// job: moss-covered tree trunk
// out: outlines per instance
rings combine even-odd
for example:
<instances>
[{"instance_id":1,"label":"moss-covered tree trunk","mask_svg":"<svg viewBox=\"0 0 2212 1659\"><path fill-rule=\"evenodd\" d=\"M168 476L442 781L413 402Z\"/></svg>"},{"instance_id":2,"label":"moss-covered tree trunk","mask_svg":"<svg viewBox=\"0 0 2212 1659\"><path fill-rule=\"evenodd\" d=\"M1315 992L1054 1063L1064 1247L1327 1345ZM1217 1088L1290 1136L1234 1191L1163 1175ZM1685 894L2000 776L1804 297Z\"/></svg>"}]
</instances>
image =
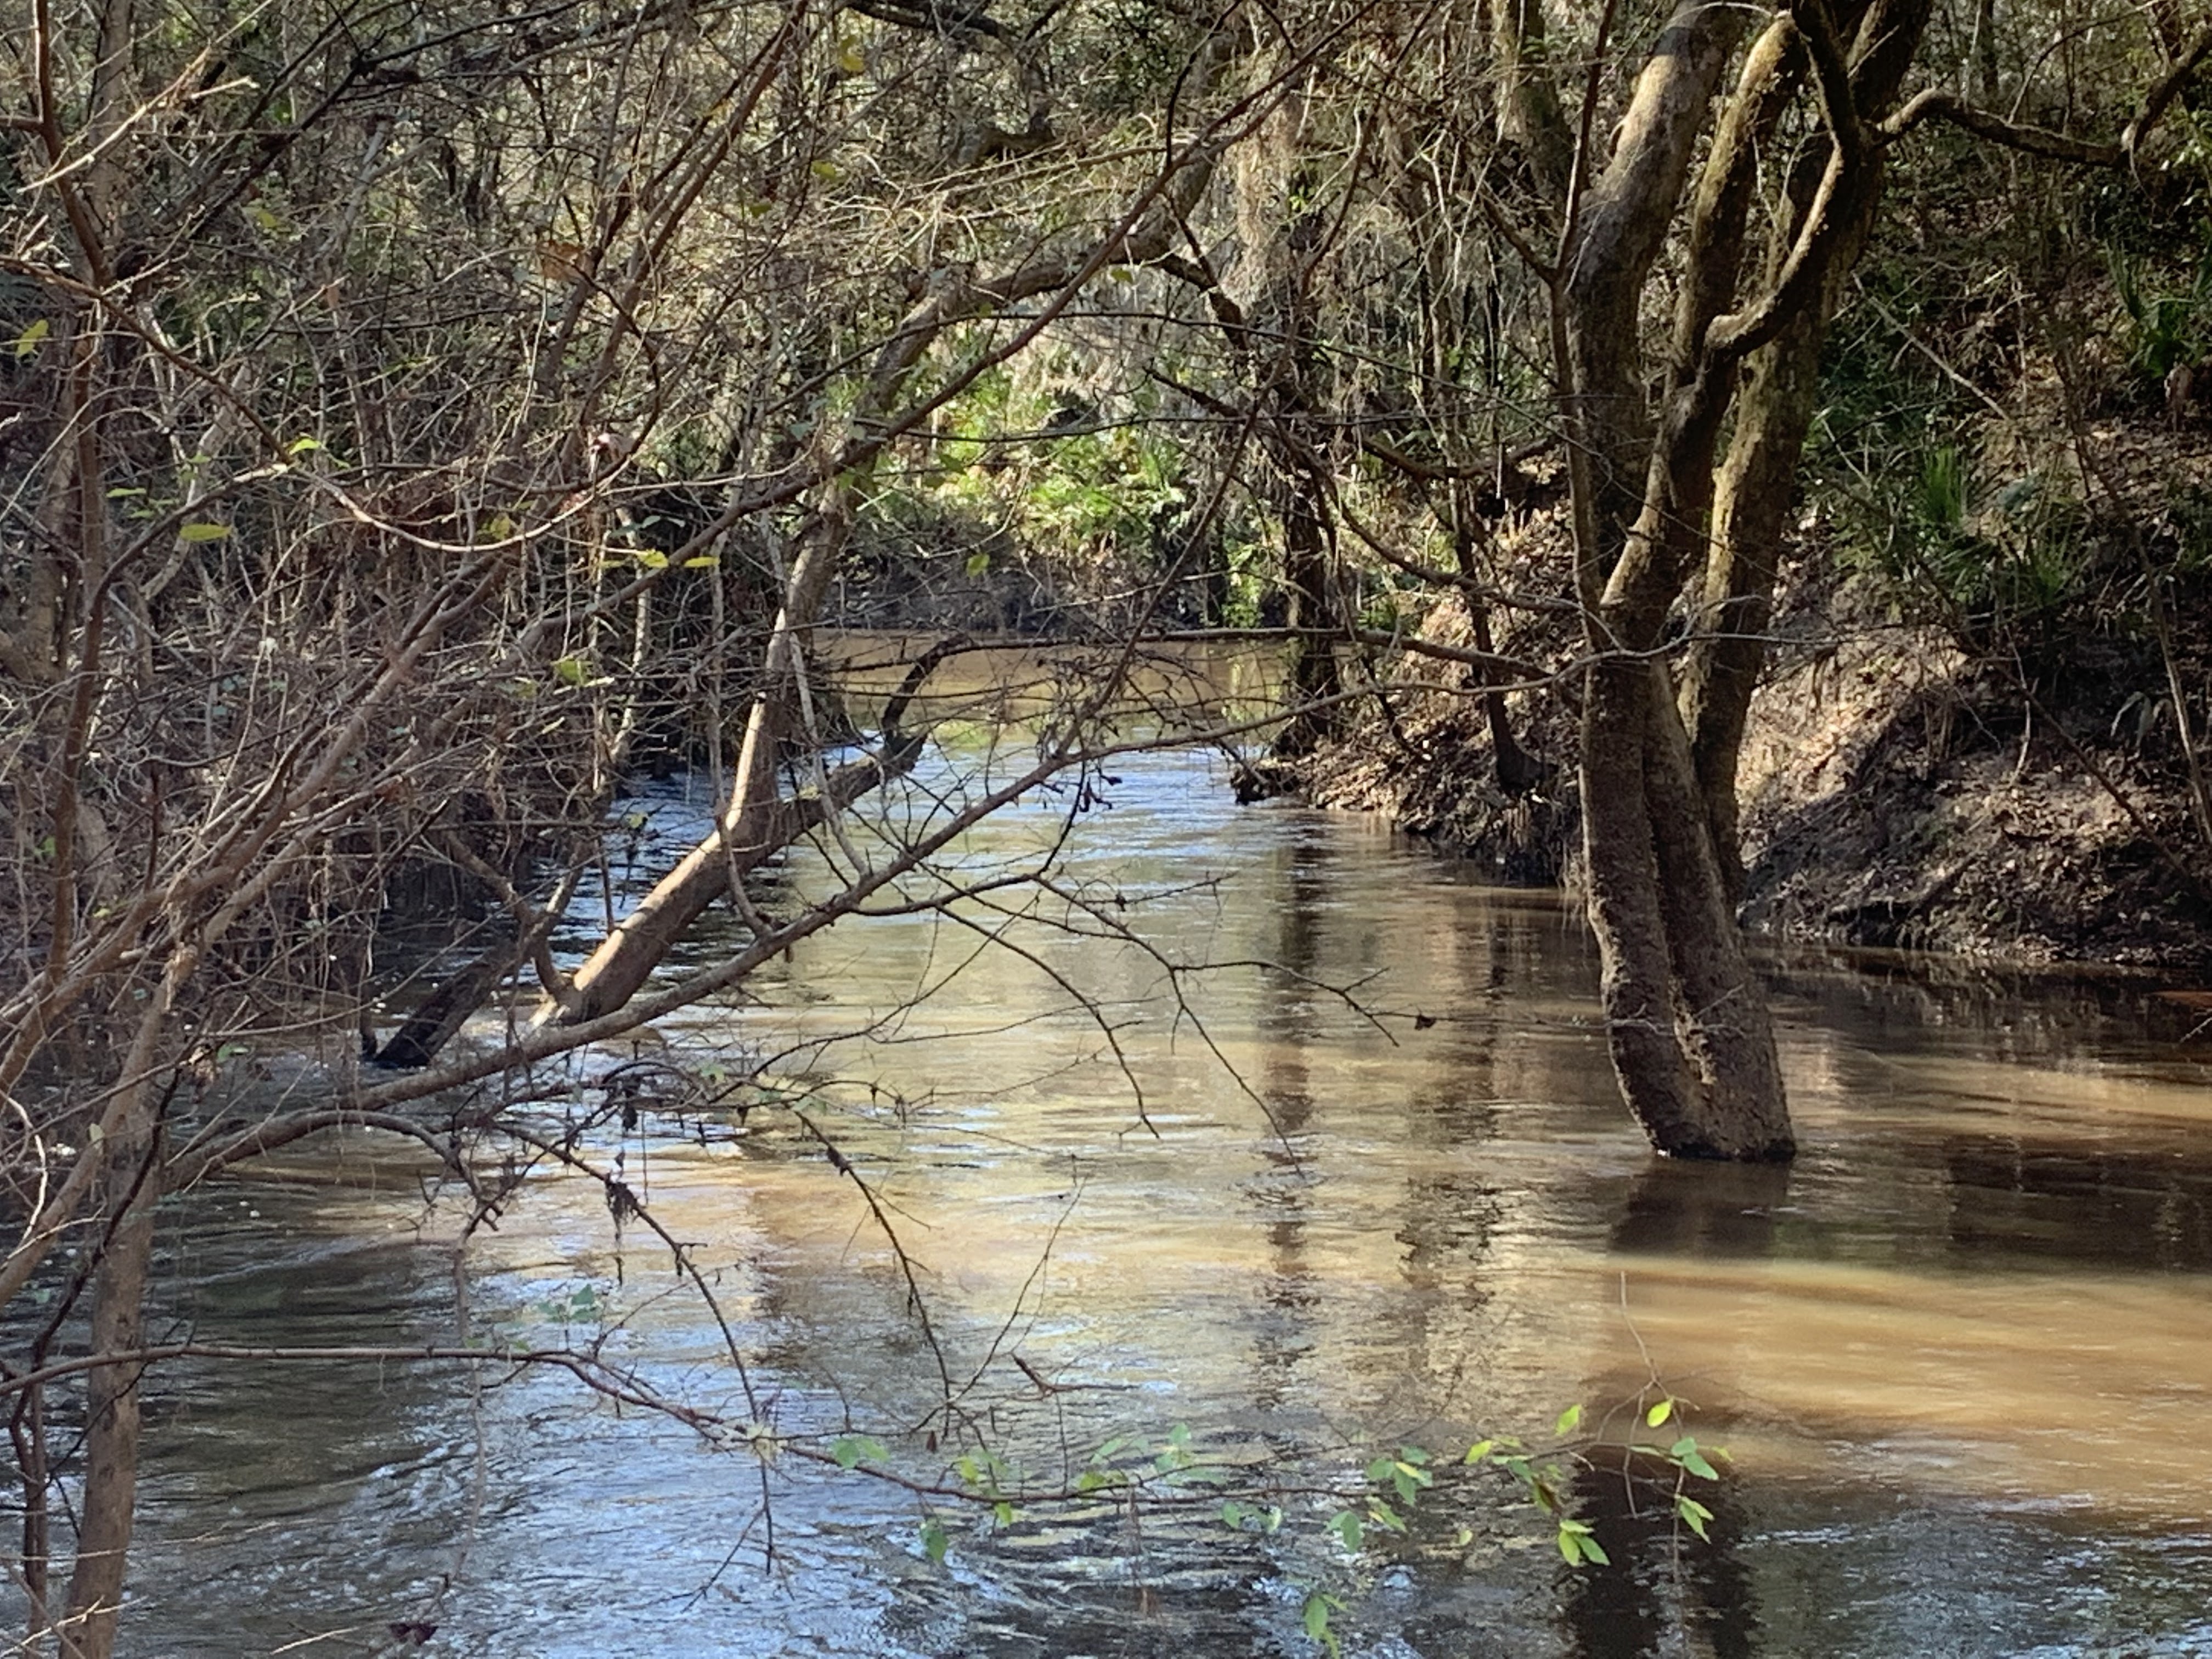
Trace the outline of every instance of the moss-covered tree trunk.
<instances>
[{"instance_id":1,"label":"moss-covered tree trunk","mask_svg":"<svg viewBox=\"0 0 2212 1659\"><path fill-rule=\"evenodd\" d=\"M1747 359L1729 449L1718 475L1706 561L1696 591L1695 629L1682 673L1681 702L1705 807L1731 899L1741 900L1744 881L1736 779L1750 702L1765 665L1778 574L1794 501L1799 463L1819 403L1820 358L1844 286L1871 234L1883 184L1883 153L1877 149L1868 159L1871 174L1838 242L1816 302L1790 319L1777 337ZM1908 16L1859 57L1851 71L1853 96L1864 120L1870 121L1893 105L1920 29ZM1796 167L1790 186L1790 236L1778 240L1766 276L1778 277L1781 252L1793 245L1818 197L1820 167L1809 158Z\"/></svg>"},{"instance_id":2,"label":"moss-covered tree trunk","mask_svg":"<svg viewBox=\"0 0 2212 1659\"><path fill-rule=\"evenodd\" d=\"M1733 751L1757 663L1707 650L1692 702L1737 723L1727 748L1728 811L1715 810L1664 648L1669 610L1696 573L1741 617L1771 592L1772 550L1734 566L1714 533L1787 506L1748 495L1802 445L1818 346L1836 284L1863 243L1880 184L1880 152L1869 123L1892 93L1924 28L1929 0L1883 0L1838 19L1824 0L1791 0L1755 42L1719 118L1681 231L1687 247L1655 436L1645 439L1638 317L1655 256L1682 208L1693 153L1741 30L1740 14L1695 3L1679 9L1652 48L1605 169L1569 214L1555 284L1564 410L1572 453L1578 578L1591 662L1585 681L1580 764L1589 918L1598 941L1608 1045L1624 1099L1661 1152L1735 1160L1788 1158L1796 1147L1768 1012L1734 918ZM1739 294L1757 203L1760 158L1784 109L1809 87L1827 140L1747 297ZM1765 354L1761 401L1751 405L1721 524L1715 523L1717 456L1744 360ZM1633 521L1620 534L1626 481L1642 463Z\"/></svg>"}]
</instances>

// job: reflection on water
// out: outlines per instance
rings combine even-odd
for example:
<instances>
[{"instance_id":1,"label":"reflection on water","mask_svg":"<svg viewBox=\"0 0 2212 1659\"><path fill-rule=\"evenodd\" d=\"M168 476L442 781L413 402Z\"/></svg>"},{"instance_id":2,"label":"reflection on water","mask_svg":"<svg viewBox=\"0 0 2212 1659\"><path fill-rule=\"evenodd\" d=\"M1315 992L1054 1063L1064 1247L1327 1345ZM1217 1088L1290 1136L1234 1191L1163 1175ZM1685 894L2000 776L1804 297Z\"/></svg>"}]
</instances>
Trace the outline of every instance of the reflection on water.
<instances>
[{"instance_id":1,"label":"reflection on water","mask_svg":"<svg viewBox=\"0 0 2212 1659\"><path fill-rule=\"evenodd\" d=\"M1197 760L1131 757L1101 807L1073 818L1063 899L1007 892L968 918L1022 952L930 915L885 916L807 941L747 1005L699 1012L673 1043L769 1054L883 1199L915 1263L961 1402L953 1414L884 1241L822 1152L763 1112L738 1146L628 1145L625 1168L676 1236L697 1243L780 1428L878 1434L921 1475L981 1437L1045 1480L1070 1479L1103 1441L1183 1425L1248 1479L1341 1477L1382 1445L1458 1449L1479 1432L1540 1433L1572 1400L1620 1438L1655 1377L1735 1459L1706 1547L1679 1534L1601 1457L1575 1484L1615 1567L1570 1574L1503 1483L1448 1473L1403 1537L1353 1564L1321 1537L1333 1500L1291 1493L1280 1536L1231 1534L1200 1510L1025 1512L999 1533L952 1509L947 1565L923 1559L916 1499L876 1484L711 1450L666 1423L619 1416L552 1380L356 1368L172 1372L162 1385L137 1585L137 1651L221 1654L374 1650L387 1621L434 1608L437 1652L458 1654L1075 1655L1297 1653L1304 1586L1346 1589L1346 1651L1378 1655L2190 1653L2212 1650L2212 1078L2132 981L2006 979L1945 963L1790 957L1774 973L1804 1157L1789 1171L1654 1164L1619 1111L1592 1028L1594 967L1583 933L1547 896L1494 892L1359 821L1291 809L1236 810ZM185 1218L170 1295L208 1336L307 1341L422 1340L451 1332L450 1219L354 1146L342 1189L231 1186ZM743 1412L713 1328L635 1231L617 1238L593 1188L548 1180L468 1249L477 1328L537 1341L592 1337L688 1400ZM1071 823L1065 795L994 826L965 854L970 871L1047 845ZM672 787L641 836L688 840L698 815ZM795 858L763 902L788 905L819 873ZM933 771L875 810L904 815L945 779ZM768 1492L780 1565L761 1566ZM939 1450L899 1431L929 1419Z\"/></svg>"}]
</instances>

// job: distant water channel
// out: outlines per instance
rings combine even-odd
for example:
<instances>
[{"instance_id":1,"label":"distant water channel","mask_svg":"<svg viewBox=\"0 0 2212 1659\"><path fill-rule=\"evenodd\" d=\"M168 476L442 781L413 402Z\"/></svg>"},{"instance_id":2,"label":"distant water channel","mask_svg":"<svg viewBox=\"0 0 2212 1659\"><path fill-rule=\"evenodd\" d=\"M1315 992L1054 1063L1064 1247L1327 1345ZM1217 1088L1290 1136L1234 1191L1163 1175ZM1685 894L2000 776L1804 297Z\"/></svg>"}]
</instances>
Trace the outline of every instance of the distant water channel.
<instances>
[{"instance_id":1,"label":"distant water channel","mask_svg":"<svg viewBox=\"0 0 2212 1659\"><path fill-rule=\"evenodd\" d=\"M389 1652L391 1620L436 1624L425 1653L459 1655L1075 1656L1308 1654L1299 1603L1316 1584L1340 1595L1343 1650L1356 1655L2159 1655L2212 1652L2212 1074L2179 1011L2131 979L2013 976L1941 960L1791 957L1773 975L1803 1157L1786 1173L1654 1165L1616 1102L1595 1028L1593 951L1557 896L1501 890L1356 817L1232 804L1216 760L1165 754L1124 759L1090 811L1049 795L975 835L959 856L974 874L1067 835L1062 882L1143 935L1158 957L1017 889L969 917L1022 951L927 914L861 921L805 943L741 1002L697 1011L666 1040L693 1057L767 1055L882 1195L909 1250L970 1431L1035 1474L1060 1480L1116 1436L1157 1455L1177 1424L1238 1494L1287 1483L1279 1534L1232 1533L1201 1510L1024 1509L1006 1526L945 1503L945 1562L925 1558L920 1500L879 1482L783 1462L767 1472L776 1561L764 1568L760 1465L660 1419L619 1413L562 1379L397 1366L172 1367L159 1378L127 1651L187 1656ZM945 1389L879 1233L821 1150L765 1111L742 1139L707 1148L636 1135L599 1147L714 1270L768 1418L783 1430L873 1434L910 1474L938 1475L974 1438L902 1437ZM209 1340L306 1344L451 1340L453 1224L407 1162L355 1144L210 1193L179 1222L167 1303ZM1656 1377L1704 1443L1729 1449L1710 1544L1625 1516L1617 1473L1579 1483L1615 1565L1571 1572L1503 1478L1451 1475L1356 1561L1321 1530L1337 1503L1316 1488L1407 1443L1455 1455L1480 1434L1543 1437L1568 1403L1618 1435ZM596 1188L548 1177L468 1246L463 1277L479 1336L596 1341L680 1398L744 1414L715 1328L635 1224L617 1237ZM681 779L640 799L637 857L615 848L611 890L698 830L704 805ZM939 752L882 810L919 815L963 767ZM762 901L775 909L825 879L809 854Z\"/></svg>"}]
</instances>

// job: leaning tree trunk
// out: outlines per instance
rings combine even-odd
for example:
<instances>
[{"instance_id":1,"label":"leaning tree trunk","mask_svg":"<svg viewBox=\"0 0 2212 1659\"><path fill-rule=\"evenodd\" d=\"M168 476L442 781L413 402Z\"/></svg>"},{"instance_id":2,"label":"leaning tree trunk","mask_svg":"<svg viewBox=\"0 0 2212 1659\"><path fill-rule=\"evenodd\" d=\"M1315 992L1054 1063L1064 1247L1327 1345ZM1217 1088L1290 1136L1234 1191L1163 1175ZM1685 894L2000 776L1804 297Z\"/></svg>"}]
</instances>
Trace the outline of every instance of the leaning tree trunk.
<instances>
[{"instance_id":1,"label":"leaning tree trunk","mask_svg":"<svg viewBox=\"0 0 2212 1659\"><path fill-rule=\"evenodd\" d=\"M813 819L850 803L825 799L812 809L782 799L776 777L779 749L799 733L799 693L805 647L850 529L854 501L852 485L838 478L825 486L826 500L801 544L763 659L728 797L714 831L693 848L574 973L563 994L544 1012L568 1024L580 1024L624 1006L699 917L744 876L797 837Z\"/></svg>"},{"instance_id":2,"label":"leaning tree trunk","mask_svg":"<svg viewBox=\"0 0 2212 1659\"><path fill-rule=\"evenodd\" d=\"M986 275L957 266L940 269L877 356L836 436L821 434L820 503L799 546L767 647L728 797L713 830L665 877L568 981L550 988L536 1018L569 1025L583 1024L626 1006L698 917L726 893L742 902L741 878L914 758L918 743L886 733L884 754L840 768L816 793L785 798L777 787L779 746L802 733L806 646L847 545L860 500L860 477L890 434L915 424L920 410L900 416L896 404L918 365L951 327L1048 296L1046 315L1069 303L1093 274L1110 264L1145 264L1166 258L1179 243L1188 212L1213 173L1217 151L1192 146L1147 190L1139 210L1074 256L1035 258L1004 272ZM459 1025L447 1010L439 1042ZM408 1063L427 1062L428 1054L409 1049Z\"/></svg>"}]
</instances>

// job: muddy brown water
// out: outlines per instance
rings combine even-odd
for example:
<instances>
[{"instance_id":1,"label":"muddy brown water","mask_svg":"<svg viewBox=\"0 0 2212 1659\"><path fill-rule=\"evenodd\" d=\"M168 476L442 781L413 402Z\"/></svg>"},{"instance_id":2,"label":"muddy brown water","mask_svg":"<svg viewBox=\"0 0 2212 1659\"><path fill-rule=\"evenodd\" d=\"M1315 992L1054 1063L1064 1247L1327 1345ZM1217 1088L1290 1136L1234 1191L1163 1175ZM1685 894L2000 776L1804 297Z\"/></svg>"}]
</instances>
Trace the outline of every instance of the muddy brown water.
<instances>
[{"instance_id":1,"label":"muddy brown water","mask_svg":"<svg viewBox=\"0 0 2212 1659\"><path fill-rule=\"evenodd\" d=\"M1656 1165L1616 1105L1595 1029L1591 948L1556 896L1492 890L1365 820L1287 807L1237 808L1203 756L1125 758L1089 811L1044 795L958 849L960 873L1008 868L1064 837L1063 885L1148 941L1139 950L1050 896L1005 889L999 913L872 918L808 941L739 1002L698 1011L665 1037L690 1055L765 1056L878 1189L913 1260L963 1416L934 1451L902 1432L945 1392L890 1256L849 1184L775 1112L713 1148L636 1137L599 1146L706 1263L747 1352L762 1415L786 1431L866 1431L918 1477L982 1440L1034 1477L1060 1482L1112 1438L1125 1467L1183 1429L1230 1493L1283 1507L1279 1533L1232 1533L1201 1508L1023 1507L1008 1525L939 1504L951 1552L933 1565L919 1541L925 1504L877 1481L714 1449L671 1422L616 1411L556 1379L400 1367L172 1368L158 1381L128 1650L174 1655L387 1651L392 1620L436 1624L428 1652L488 1656L1301 1654L1304 1595L1329 1589L1345 1653L1368 1655L2144 1655L2212 1653L2212 1073L2181 1012L2134 979L2013 975L1927 959L1792 957L1771 966L1803 1157L1787 1172ZM177 1220L168 1311L210 1339L295 1343L443 1340L453 1331L453 1224L402 1162L353 1145L208 1194ZM478 1333L534 1342L594 1340L682 1399L745 1414L710 1320L634 1226L617 1237L595 1188L549 1177L467 1249L464 1272ZM1479 1434L1545 1437L1568 1403L1617 1437L1656 1387L1681 1400L1689 1432L1729 1450L1710 1545L1626 1512L1617 1475L1577 1480L1614 1565L1571 1571L1505 1480L1449 1473L1394 1535L1347 1557L1322 1528L1377 1448L1456 1454ZM700 822L681 781L641 799L637 870ZM882 811L916 817L971 761L938 755ZM771 908L823 879L813 854L786 867Z\"/></svg>"}]
</instances>

